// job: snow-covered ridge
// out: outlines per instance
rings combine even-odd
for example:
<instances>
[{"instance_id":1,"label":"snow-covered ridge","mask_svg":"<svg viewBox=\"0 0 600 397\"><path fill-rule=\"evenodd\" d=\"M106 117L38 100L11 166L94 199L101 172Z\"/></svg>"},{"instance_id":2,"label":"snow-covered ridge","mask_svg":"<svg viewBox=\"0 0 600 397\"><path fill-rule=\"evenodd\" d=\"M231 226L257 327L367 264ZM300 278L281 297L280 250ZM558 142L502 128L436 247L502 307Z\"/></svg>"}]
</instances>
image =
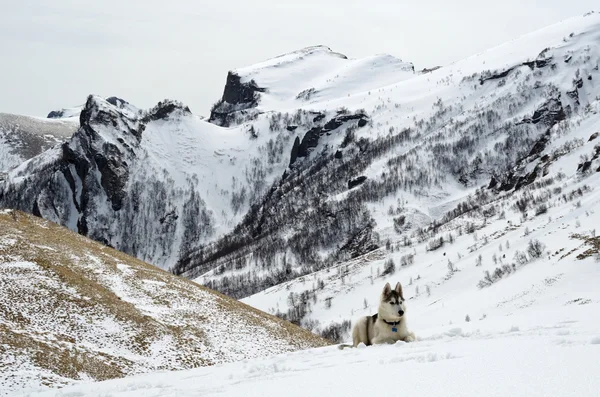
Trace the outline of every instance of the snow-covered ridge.
<instances>
[{"instance_id":1,"label":"snow-covered ridge","mask_svg":"<svg viewBox=\"0 0 600 397\"><path fill-rule=\"evenodd\" d=\"M174 270L264 310L337 340L347 340L350 326L358 317L375 313L383 283L401 281L408 307L408 325L417 335L418 343L352 350L321 350L176 374L169 373L71 389L65 392L85 396L100 392L113 395L316 394L335 389L349 396L372 394L374 377L389 377L402 386L381 393L420 395L548 395L596 396L598 388L596 350L600 343L598 331L600 239L597 235L600 173L600 47L600 14L593 14L569 20L440 69L403 79L377 80L364 91L343 96L353 79L331 87L336 95L309 90L299 98L291 98L300 83L276 78L280 69L271 61L246 77L230 73L235 118L226 129L191 115L183 105L167 102L140 114L131 114L91 97L88 127L67 145L73 152L47 151L11 173L0 194L29 204L49 218L87 203L88 235L161 263L177 260ZM298 75L328 50L317 47L304 59L300 50L280 67ZM122 183L121 209L115 211L107 190ZM315 82L327 74L315 61ZM44 188L29 198L28 189L38 185ZM97 186L89 200L80 192ZM327 62L352 63L333 55ZM295 382L310 384L301 388L290 387Z\"/></svg>"},{"instance_id":2,"label":"snow-covered ridge","mask_svg":"<svg viewBox=\"0 0 600 397\"><path fill-rule=\"evenodd\" d=\"M248 67L232 70L229 74L223 97L213 108L211 120L222 125L236 124L245 118L243 111L256 108L257 112L268 111L287 111L306 106L319 110L326 102L377 89L415 76L413 65L386 54L375 55L361 59L351 59L324 46L315 46L288 53ZM229 115L233 120L227 120L224 115Z\"/></svg>"},{"instance_id":3,"label":"snow-covered ridge","mask_svg":"<svg viewBox=\"0 0 600 397\"><path fill-rule=\"evenodd\" d=\"M41 118L2 113L0 113L0 173L4 173L55 145L59 144L69 139L78 128L78 119L72 119L52 120Z\"/></svg>"},{"instance_id":4,"label":"snow-covered ridge","mask_svg":"<svg viewBox=\"0 0 600 397\"><path fill-rule=\"evenodd\" d=\"M433 231L494 197L499 201L533 183L557 183L565 175L577 177L577 155L590 157L580 165L585 171L598 169L592 142L584 145L595 131L598 104L599 16L593 14L571 20L427 74L397 73L401 64L385 56L356 60L343 59L322 47L292 53L257 67L237 70L251 77L252 85L244 76L230 74L232 84L241 89L230 94L241 101L235 105L240 118L227 129L193 116L183 105L167 101L148 111L136 111L93 97L88 102L93 115L62 150L49 151L22 165L0 187L0 202L40 215L157 265L187 275L237 297L245 297L301 275L307 275L392 243L416 241L432 237ZM312 79L298 77L305 73L326 84L297 98L291 94ZM390 74L367 71L378 64ZM338 95L358 87L357 93Z\"/></svg>"},{"instance_id":5,"label":"snow-covered ridge","mask_svg":"<svg viewBox=\"0 0 600 397\"><path fill-rule=\"evenodd\" d=\"M261 357L306 348L326 345L325 341L304 330L133 258L73 233L62 227L17 211L0 211L0 218L0 377L0 395L12 396L25 390L62 386L83 381L111 379L148 371L184 369Z\"/></svg>"},{"instance_id":6,"label":"snow-covered ridge","mask_svg":"<svg viewBox=\"0 0 600 397\"><path fill-rule=\"evenodd\" d=\"M0 201L5 206L37 214L164 268L170 267L193 244L213 239L234 227L250 204L288 165L290 159L283 155L284 143L294 139L289 132L274 134L252 134L246 125L225 130L191 114L185 105L172 101L165 101L144 112L129 105L115 104L96 96L90 96L80 115L81 128L66 144L24 163L8 175Z\"/></svg>"},{"instance_id":7,"label":"snow-covered ridge","mask_svg":"<svg viewBox=\"0 0 600 397\"><path fill-rule=\"evenodd\" d=\"M323 104L325 111L345 106L351 112L364 109L371 119L364 128L325 136L313 153L320 153L316 163L304 162L293 168L248 215L228 241L220 241L212 252L205 249L202 257L193 259L205 273L197 281L240 298L273 287L249 301L265 310L286 314L290 308L286 303L290 292L282 280L303 284L294 292L311 296L320 275L338 284L348 260L380 247L364 260L366 268L355 283L361 285L392 257L397 263L414 249L427 250L444 241L455 239L468 226L501 228L507 218L521 224L523 196L531 218L545 207L540 205L561 190L567 192L560 200L545 204L565 210L571 205L573 191L588 194L582 185L595 186L596 173L600 166L597 141L600 88L600 53L596 44L600 39L600 14L575 18L457 63L374 91ZM321 321L321 328L348 318L348 307L340 316L313 315L317 309L308 307L305 326L314 326L314 320ZM328 296L317 291L317 298Z\"/></svg>"}]
</instances>

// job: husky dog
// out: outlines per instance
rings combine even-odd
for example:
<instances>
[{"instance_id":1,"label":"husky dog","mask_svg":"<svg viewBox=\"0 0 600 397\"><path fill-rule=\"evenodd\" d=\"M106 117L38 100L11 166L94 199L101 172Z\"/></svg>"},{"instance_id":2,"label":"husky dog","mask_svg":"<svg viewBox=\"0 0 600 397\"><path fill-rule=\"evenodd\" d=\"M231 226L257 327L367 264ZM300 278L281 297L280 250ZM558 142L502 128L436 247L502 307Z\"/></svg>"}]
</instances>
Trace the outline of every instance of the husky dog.
<instances>
[{"instance_id":1,"label":"husky dog","mask_svg":"<svg viewBox=\"0 0 600 397\"><path fill-rule=\"evenodd\" d=\"M405 315L406 309L401 284L397 283L395 289L392 290L390 284L386 283L380 298L378 313L373 315L360 318L353 327L352 335L353 339L353 346L347 345L340 345L339 348L350 347L355 347L362 342L368 346L373 344L392 343L401 340L407 342L411 342L415 340L415 334L407 330Z\"/></svg>"}]
</instances>

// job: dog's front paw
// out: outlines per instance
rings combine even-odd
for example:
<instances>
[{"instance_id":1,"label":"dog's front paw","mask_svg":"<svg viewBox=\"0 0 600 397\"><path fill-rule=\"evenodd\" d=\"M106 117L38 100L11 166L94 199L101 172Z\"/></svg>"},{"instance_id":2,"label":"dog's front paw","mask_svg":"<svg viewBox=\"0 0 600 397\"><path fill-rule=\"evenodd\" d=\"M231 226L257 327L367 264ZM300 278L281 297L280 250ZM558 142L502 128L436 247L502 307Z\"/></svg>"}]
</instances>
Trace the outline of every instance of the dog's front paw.
<instances>
[{"instance_id":1,"label":"dog's front paw","mask_svg":"<svg viewBox=\"0 0 600 397\"><path fill-rule=\"evenodd\" d=\"M416 339L415 334L411 332L403 340L406 342L414 342Z\"/></svg>"}]
</instances>

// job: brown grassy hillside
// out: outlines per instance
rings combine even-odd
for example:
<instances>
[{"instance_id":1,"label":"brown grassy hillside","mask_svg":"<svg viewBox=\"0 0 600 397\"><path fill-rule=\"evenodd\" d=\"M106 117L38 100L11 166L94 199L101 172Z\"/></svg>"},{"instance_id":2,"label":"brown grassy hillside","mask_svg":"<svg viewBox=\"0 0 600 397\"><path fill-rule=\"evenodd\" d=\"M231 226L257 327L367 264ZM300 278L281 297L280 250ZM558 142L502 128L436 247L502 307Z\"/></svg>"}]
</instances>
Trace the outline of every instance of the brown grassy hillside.
<instances>
[{"instance_id":1,"label":"brown grassy hillside","mask_svg":"<svg viewBox=\"0 0 600 397\"><path fill-rule=\"evenodd\" d=\"M102 380L156 370L183 369L269 355L324 345L328 342L300 328L227 297L202 287L83 237L57 225L17 211L0 211L0 394L31 387L46 386L54 387L85 379Z\"/></svg>"}]
</instances>

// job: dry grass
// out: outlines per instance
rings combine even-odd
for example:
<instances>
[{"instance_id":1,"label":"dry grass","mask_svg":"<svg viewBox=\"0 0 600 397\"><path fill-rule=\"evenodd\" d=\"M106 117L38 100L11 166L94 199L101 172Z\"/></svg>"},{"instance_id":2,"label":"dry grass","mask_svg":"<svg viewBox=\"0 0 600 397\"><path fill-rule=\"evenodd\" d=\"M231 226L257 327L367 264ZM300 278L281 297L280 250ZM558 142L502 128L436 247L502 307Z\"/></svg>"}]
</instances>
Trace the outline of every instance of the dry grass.
<instances>
[{"instance_id":1,"label":"dry grass","mask_svg":"<svg viewBox=\"0 0 600 397\"><path fill-rule=\"evenodd\" d=\"M265 351L263 355L325 345L330 343L305 330L185 279L181 278L76 234L56 224L16 211L0 212L0 353L11 353L60 378L76 380L84 375L99 381L151 370L182 369L229 361L237 354L228 354L228 346L221 346L214 319L226 329L233 323L238 337L247 335L246 342L230 346L238 352L244 352L244 343L255 343L248 351ZM102 324L108 318L119 331L111 335L111 326ZM10 372L11 368L0 357L0 370ZM39 384L58 385L53 380L41 379ZM21 267L16 262L33 264Z\"/></svg>"},{"instance_id":2,"label":"dry grass","mask_svg":"<svg viewBox=\"0 0 600 397\"><path fill-rule=\"evenodd\" d=\"M594 256L597 258L600 258L600 236L587 236L579 234L573 234L569 237L583 241L585 245L589 246L589 248L581 254L577 255L577 259L582 260L589 257Z\"/></svg>"}]
</instances>

